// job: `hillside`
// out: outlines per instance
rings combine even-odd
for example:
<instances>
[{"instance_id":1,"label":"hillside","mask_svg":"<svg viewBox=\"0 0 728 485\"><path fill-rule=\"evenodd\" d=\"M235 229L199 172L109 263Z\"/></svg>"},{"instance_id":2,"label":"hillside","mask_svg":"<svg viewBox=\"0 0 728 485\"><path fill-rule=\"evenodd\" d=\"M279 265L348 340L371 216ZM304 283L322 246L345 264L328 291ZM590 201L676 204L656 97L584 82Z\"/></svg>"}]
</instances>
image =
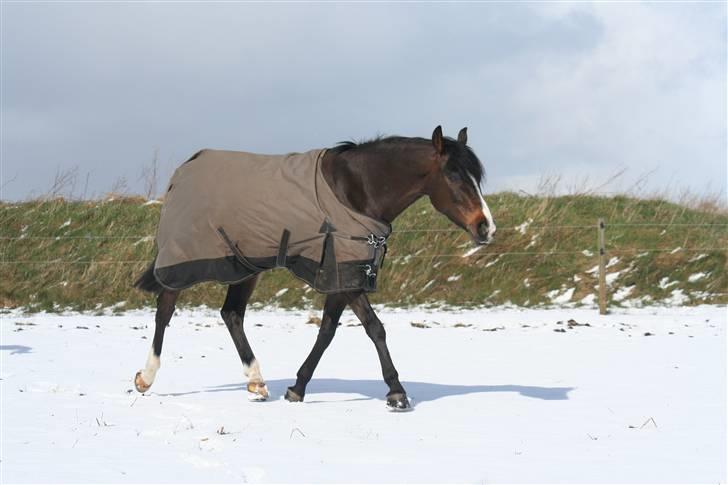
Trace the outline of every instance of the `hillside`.
<instances>
[{"instance_id":1,"label":"hillside","mask_svg":"<svg viewBox=\"0 0 728 485\"><path fill-rule=\"evenodd\" d=\"M426 199L418 201L395 222L387 257L373 302L391 305L440 304L459 306L515 304L520 306L593 304L597 279L597 221L601 216L606 222L606 240L610 307L622 305L728 303L727 263L728 217L724 210L691 208L663 200L586 196L533 197L499 192L486 197L498 226L495 243L473 252L468 236L435 211ZM120 310L151 305L154 297L131 288L131 284L153 258L155 228L161 204L137 198L112 198L101 201L68 201L61 199L0 204L0 238L1 251L0 306L41 310L98 310L110 307ZM266 273L253 296L254 302L289 307L319 305L323 299L283 269ZM220 306L226 292L219 284L203 284L183 292L179 304Z\"/></svg>"}]
</instances>

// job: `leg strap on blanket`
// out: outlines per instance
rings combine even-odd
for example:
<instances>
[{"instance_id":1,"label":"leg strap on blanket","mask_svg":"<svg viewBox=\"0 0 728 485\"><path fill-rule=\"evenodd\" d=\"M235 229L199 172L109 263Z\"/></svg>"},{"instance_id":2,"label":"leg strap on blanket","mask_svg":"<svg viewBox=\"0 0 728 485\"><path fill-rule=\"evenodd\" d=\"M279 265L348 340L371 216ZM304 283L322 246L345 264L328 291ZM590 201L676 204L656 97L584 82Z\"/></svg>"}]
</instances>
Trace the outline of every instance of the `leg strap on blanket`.
<instances>
[{"instance_id":1,"label":"leg strap on blanket","mask_svg":"<svg viewBox=\"0 0 728 485\"><path fill-rule=\"evenodd\" d=\"M228 236L222 227L218 227L218 231L224 240L238 260L239 262L252 271L256 273L263 271L265 269L256 266L246 259L238 247Z\"/></svg>"},{"instance_id":2,"label":"leg strap on blanket","mask_svg":"<svg viewBox=\"0 0 728 485\"><path fill-rule=\"evenodd\" d=\"M282 234L276 261L276 267L285 267L288 247L290 235L290 231L285 228Z\"/></svg>"}]
</instances>

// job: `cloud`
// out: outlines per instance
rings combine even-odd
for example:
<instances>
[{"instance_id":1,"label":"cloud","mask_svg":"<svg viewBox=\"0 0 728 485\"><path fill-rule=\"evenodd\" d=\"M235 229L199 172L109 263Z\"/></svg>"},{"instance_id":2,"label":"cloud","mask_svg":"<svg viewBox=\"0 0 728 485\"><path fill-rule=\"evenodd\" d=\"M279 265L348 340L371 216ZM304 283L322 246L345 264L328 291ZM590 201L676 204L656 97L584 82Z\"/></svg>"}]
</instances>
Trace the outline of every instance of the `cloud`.
<instances>
[{"instance_id":1,"label":"cloud","mask_svg":"<svg viewBox=\"0 0 728 485\"><path fill-rule=\"evenodd\" d=\"M650 182L658 190L668 183L703 190L709 181L719 181L715 188L725 190L726 132L726 8L724 4L551 3L547 4L246 4L35 3L3 5L2 46L2 175L5 181L18 176L3 189L2 198L18 199L47 188L57 168L78 166L80 174L90 173L91 190L102 194L119 177L127 177L133 190L142 191L138 175L158 149L165 177L183 159L203 146L275 153L329 146L343 139L368 137L378 133L427 136L438 123L453 137L462 126L469 126L470 142L490 172L488 190L518 189L548 173L558 173L568 181L627 169L624 184L655 168Z\"/></svg>"}]
</instances>

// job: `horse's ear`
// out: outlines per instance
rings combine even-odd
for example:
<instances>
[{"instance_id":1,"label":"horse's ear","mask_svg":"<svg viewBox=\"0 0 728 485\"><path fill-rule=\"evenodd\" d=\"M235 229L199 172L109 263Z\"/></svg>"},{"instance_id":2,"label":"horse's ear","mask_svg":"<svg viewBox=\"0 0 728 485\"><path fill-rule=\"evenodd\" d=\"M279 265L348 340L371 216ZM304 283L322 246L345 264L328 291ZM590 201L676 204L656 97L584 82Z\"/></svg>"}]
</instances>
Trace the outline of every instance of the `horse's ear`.
<instances>
[{"instance_id":1,"label":"horse's ear","mask_svg":"<svg viewBox=\"0 0 728 485\"><path fill-rule=\"evenodd\" d=\"M432 142L435 149L438 155L442 155L444 152L444 142L443 138L442 129L439 124L434 130L432 136Z\"/></svg>"},{"instance_id":2,"label":"horse's ear","mask_svg":"<svg viewBox=\"0 0 728 485\"><path fill-rule=\"evenodd\" d=\"M457 141L462 144L465 145L467 144L467 127L463 127L460 131L457 138Z\"/></svg>"}]
</instances>

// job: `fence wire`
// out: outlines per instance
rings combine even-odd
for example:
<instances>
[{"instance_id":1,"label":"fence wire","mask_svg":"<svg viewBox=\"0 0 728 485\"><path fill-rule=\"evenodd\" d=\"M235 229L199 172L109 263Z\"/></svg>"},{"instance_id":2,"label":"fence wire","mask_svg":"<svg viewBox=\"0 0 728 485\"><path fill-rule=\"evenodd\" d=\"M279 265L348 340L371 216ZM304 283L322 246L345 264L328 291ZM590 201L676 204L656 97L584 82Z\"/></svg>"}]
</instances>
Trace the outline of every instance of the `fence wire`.
<instances>
[{"instance_id":1,"label":"fence wire","mask_svg":"<svg viewBox=\"0 0 728 485\"><path fill-rule=\"evenodd\" d=\"M391 259L398 262L404 259L471 258L510 256L530 256L569 255L581 254L588 257L594 256L599 253L589 248L584 250L554 251L514 251L494 252L488 251L458 254L454 253L419 255L390 256ZM13 240L135 240L146 242L154 242L154 235L99 235L49 236L28 236L22 234L14 236L0 236L0 240L8 241ZM56 259L52 260L0 260L0 264L134 264L149 263L151 259L139 260L69 260ZM692 227L728 228L728 224L720 223L618 223L605 223L605 228L614 227L630 228L653 227L677 228ZM679 248L610 248L606 251L612 253L652 253L703 252L727 252L728 248ZM599 224L551 225L523 225L499 227L499 231L517 230L522 232L529 231L564 229L597 229ZM392 235L407 233L451 233L466 234L460 229L441 229L413 228L393 230Z\"/></svg>"},{"instance_id":2,"label":"fence wire","mask_svg":"<svg viewBox=\"0 0 728 485\"><path fill-rule=\"evenodd\" d=\"M581 254L587 257L592 257L598 255L597 251L585 250L575 250L571 251L520 251L498 252L488 252L468 254L439 254L417 255L391 256L391 260L396 261L415 259L458 258L464 259L471 258L478 258L492 256L521 255L532 255L536 256L576 254ZM76 261L62 260L12 260L6 261L0 260L0 264L133 264L150 263L151 259L143 260L80 260ZM728 248L674 248L670 249L662 248L626 248L624 249L610 249L607 253L639 252L652 253L669 252L667 253L690 252L728 252ZM591 253L585 255L585 251Z\"/></svg>"},{"instance_id":3,"label":"fence wire","mask_svg":"<svg viewBox=\"0 0 728 485\"><path fill-rule=\"evenodd\" d=\"M155 235L77 235L71 236L63 235L53 236L49 235L27 236L22 234L13 236L0 236L0 240L50 240L71 239L86 240L121 239L153 239ZM667 223L605 223L605 227L665 227L669 228L694 227L728 228L728 223ZM523 232L535 230L578 229L595 229L599 226L596 224L577 224L575 225L523 225L515 226L497 227L497 231L508 231L515 230ZM392 235L404 233L463 233L463 229L454 229L407 228L393 230Z\"/></svg>"}]
</instances>

